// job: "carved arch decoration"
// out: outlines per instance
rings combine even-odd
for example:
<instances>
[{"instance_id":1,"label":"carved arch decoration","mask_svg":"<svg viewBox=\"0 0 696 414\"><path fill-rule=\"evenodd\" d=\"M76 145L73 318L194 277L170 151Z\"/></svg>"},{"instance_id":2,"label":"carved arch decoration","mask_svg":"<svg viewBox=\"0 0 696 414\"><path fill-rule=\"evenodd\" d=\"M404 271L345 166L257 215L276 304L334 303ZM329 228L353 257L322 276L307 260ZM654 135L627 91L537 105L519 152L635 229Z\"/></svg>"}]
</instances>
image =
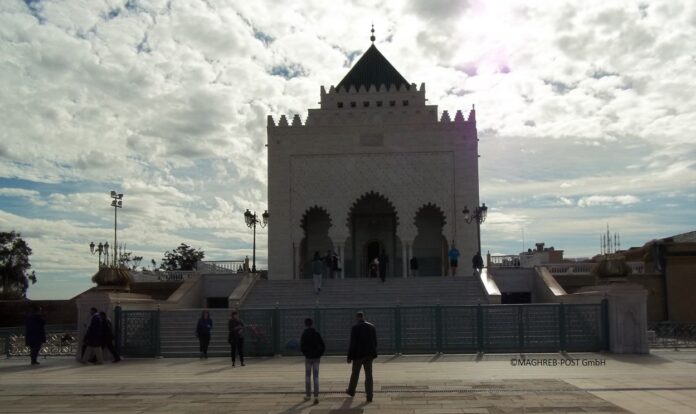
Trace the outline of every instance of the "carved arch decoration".
<instances>
[{"instance_id":1,"label":"carved arch decoration","mask_svg":"<svg viewBox=\"0 0 696 414\"><path fill-rule=\"evenodd\" d=\"M354 211L358 207L360 203L371 198L375 198L386 203L391 211L393 211L395 215L395 223L397 228L399 224L399 215L398 211L394 205L389 199L389 198L378 192L372 191L368 192L364 193L357 199L353 203L348 211L348 215L346 219L346 224L348 228L351 228L351 222Z\"/></svg>"},{"instance_id":2,"label":"carved arch decoration","mask_svg":"<svg viewBox=\"0 0 696 414\"><path fill-rule=\"evenodd\" d=\"M425 213L429 211L433 211L437 213L441 217L442 221L442 227L444 228L447 223L446 216L443 210L436 204L429 202L422 205L416 212L413 218L413 224L416 228L418 227L417 223L420 216Z\"/></svg>"},{"instance_id":3,"label":"carved arch decoration","mask_svg":"<svg viewBox=\"0 0 696 414\"><path fill-rule=\"evenodd\" d=\"M328 218L329 224L328 228L332 228L333 222L331 216L328 212L324 207L318 205L314 205L305 210L302 216L300 223L300 228L306 231L306 227L308 223L308 218L315 213L319 213L324 215Z\"/></svg>"}]
</instances>

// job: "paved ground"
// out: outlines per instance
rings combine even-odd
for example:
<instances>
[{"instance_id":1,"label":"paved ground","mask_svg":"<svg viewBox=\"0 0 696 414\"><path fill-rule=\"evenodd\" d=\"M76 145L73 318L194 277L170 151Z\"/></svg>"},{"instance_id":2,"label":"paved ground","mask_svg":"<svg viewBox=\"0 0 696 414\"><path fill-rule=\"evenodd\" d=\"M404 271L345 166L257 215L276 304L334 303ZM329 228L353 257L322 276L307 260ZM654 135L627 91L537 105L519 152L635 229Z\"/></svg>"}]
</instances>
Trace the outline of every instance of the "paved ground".
<instances>
[{"instance_id":1,"label":"paved ground","mask_svg":"<svg viewBox=\"0 0 696 414\"><path fill-rule=\"evenodd\" d=\"M232 368L227 359L129 359L117 364L83 366L68 358L49 358L41 361L41 366L30 367L27 360L18 358L0 361L0 413L119 413L161 412L166 413L338 413L348 414L371 413L586 413L591 412L696 413L696 351L654 351L650 356L621 356L606 354L475 355L413 356L382 356L375 361L375 400L368 404L362 392L351 398L342 393L346 386L350 368L342 358L330 357L322 359L320 403L316 405L304 401L303 360L295 357L248 359L246 367Z\"/></svg>"}]
</instances>

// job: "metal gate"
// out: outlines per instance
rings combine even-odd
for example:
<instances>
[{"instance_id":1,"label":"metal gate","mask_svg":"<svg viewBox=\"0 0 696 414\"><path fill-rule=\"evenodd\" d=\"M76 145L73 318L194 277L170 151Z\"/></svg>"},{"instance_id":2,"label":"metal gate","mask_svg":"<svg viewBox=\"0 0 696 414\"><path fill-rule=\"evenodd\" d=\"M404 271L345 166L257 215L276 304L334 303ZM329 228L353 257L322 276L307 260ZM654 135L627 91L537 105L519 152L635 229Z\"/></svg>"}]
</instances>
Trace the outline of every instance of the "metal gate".
<instances>
[{"instance_id":1,"label":"metal gate","mask_svg":"<svg viewBox=\"0 0 696 414\"><path fill-rule=\"evenodd\" d=\"M116 343L117 350L123 355L139 357L156 357L159 353L159 311L123 310L118 305L115 309L115 321Z\"/></svg>"},{"instance_id":2,"label":"metal gate","mask_svg":"<svg viewBox=\"0 0 696 414\"><path fill-rule=\"evenodd\" d=\"M355 312L363 310L367 319L376 326L378 337L378 352L382 354L409 353L441 353L595 351L608 349L607 305L605 300L602 304L536 304L404 307L273 309L240 310L240 316L246 326L245 353L251 356L272 355L301 355L300 338L304 328L304 318L311 317L325 341L328 355L344 355L348 348ZM160 311L122 311L116 310L116 328L120 350L124 355L139 356L160 356ZM189 341L190 356L197 355L192 321L177 342ZM227 313L221 310L211 312L217 329L227 330L225 320ZM195 322L202 309L162 311L186 315Z\"/></svg>"}]
</instances>

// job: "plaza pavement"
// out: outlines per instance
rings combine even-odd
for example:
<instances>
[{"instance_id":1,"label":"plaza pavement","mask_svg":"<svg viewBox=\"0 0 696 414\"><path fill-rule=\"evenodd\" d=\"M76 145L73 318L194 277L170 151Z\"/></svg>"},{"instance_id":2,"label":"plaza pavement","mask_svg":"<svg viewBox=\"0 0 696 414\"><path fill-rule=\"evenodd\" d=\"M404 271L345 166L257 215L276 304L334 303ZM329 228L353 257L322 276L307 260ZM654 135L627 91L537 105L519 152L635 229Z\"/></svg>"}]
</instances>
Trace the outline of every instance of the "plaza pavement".
<instances>
[{"instance_id":1,"label":"plaza pavement","mask_svg":"<svg viewBox=\"0 0 696 414\"><path fill-rule=\"evenodd\" d=\"M374 402L366 403L361 380L356 397L344 395L350 369L344 358L326 357L322 359L320 374L321 392L319 405L304 401L304 363L300 357L249 358L245 367L232 367L227 358L195 359L126 359L122 363L84 366L69 358L40 358L41 366L29 366L27 357L0 360L0 413L314 413L358 414L365 413L586 413L591 412L696 413L696 350L678 351L665 350L642 356L627 356L607 354L526 354L380 356L374 363L375 389Z\"/></svg>"}]
</instances>

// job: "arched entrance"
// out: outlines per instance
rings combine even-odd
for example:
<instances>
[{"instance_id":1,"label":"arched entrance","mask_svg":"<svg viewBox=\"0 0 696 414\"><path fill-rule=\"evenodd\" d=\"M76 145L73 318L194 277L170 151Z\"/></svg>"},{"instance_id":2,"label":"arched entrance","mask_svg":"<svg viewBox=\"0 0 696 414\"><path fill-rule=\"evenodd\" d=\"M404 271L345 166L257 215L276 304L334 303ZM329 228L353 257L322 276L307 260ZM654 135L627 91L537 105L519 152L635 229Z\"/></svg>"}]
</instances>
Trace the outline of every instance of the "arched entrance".
<instances>
[{"instance_id":1,"label":"arched entrance","mask_svg":"<svg viewBox=\"0 0 696 414\"><path fill-rule=\"evenodd\" d=\"M354 203L349 213L348 221L350 232L350 236L346 242L345 263L346 277L369 277L369 264L375 257L379 257L382 263L386 257L386 277L393 277L401 273L401 244L396 235L396 230L398 223L398 219L396 211L392 204L381 194L371 192L364 195Z\"/></svg>"},{"instance_id":2,"label":"arched entrance","mask_svg":"<svg viewBox=\"0 0 696 414\"><path fill-rule=\"evenodd\" d=\"M421 207L416 214L414 222L418 232L413 243L412 255L417 258L419 266L419 276L437 276L448 274L449 263L446 257L448 251L447 240L441 233L445 223L444 213L436 206L432 204L428 204Z\"/></svg>"},{"instance_id":3,"label":"arched entrance","mask_svg":"<svg viewBox=\"0 0 696 414\"><path fill-rule=\"evenodd\" d=\"M300 267L300 278L312 278L310 262L313 260L314 253L318 251L322 257L326 255L327 250L333 251L333 245L328 233L332 223L329 215L326 210L318 206L314 206L307 210L302 219L301 226L304 231L304 235L300 247L301 251L299 269Z\"/></svg>"}]
</instances>

